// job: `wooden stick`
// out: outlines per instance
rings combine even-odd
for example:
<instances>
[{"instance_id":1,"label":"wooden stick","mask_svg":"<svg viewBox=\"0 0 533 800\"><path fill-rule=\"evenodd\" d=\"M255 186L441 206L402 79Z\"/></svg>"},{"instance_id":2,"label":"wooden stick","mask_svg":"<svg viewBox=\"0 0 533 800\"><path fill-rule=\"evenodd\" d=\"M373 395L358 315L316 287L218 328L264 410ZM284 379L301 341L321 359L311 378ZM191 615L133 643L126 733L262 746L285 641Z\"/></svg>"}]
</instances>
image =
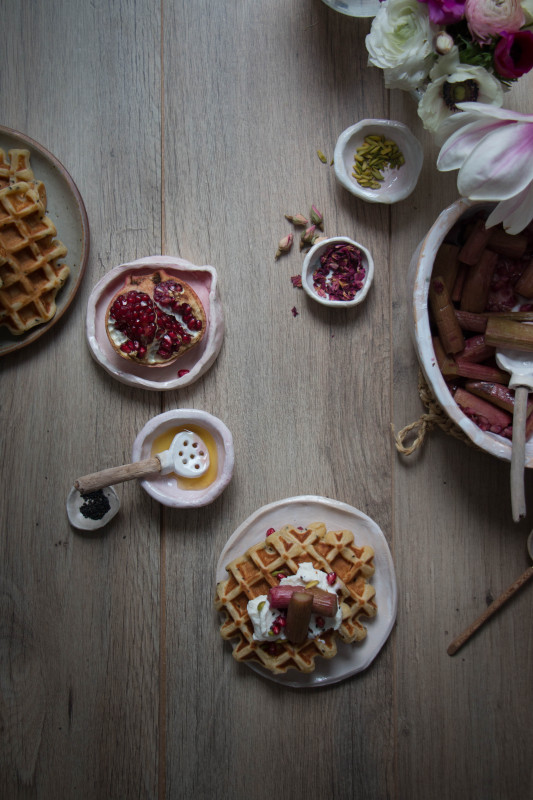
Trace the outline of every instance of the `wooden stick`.
<instances>
[{"instance_id":1,"label":"wooden stick","mask_svg":"<svg viewBox=\"0 0 533 800\"><path fill-rule=\"evenodd\" d=\"M533 576L533 566L531 566L517 579L487 608L485 612L478 617L471 625L451 642L447 649L448 655L453 656L493 614L497 611Z\"/></svg>"},{"instance_id":2,"label":"wooden stick","mask_svg":"<svg viewBox=\"0 0 533 800\"><path fill-rule=\"evenodd\" d=\"M74 483L74 487L82 494L86 494L114 484L123 482L142 477L159 472L161 469L161 463L158 457L156 456L142 461L111 468L79 478Z\"/></svg>"}]
</instances>

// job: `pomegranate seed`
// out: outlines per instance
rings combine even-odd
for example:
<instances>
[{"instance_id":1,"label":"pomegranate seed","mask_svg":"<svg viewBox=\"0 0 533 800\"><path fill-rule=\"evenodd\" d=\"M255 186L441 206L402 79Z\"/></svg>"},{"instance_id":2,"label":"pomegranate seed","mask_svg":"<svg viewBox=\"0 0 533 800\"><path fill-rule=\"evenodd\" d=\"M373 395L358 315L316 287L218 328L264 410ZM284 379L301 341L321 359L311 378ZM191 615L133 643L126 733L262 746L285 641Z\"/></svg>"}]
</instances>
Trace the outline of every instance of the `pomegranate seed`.
<instances>
[{"instance_id":1,"label":"pomegranate seed","mask_svg":"<svg viewBox=\"0 0 533 800\"><path fill-rule=\"evenodd\" d=\"M328 585L332 586L336 582L337 576L335 572L331 572L327 574L326 578Z\"/></svg>"},{"instance_id":2,"label":"pomegranate seed","mask_svg":"<svg viewBox=\"0 0 533 800\"><path fill-rule=\"evenodd\" d=\"M272 527L268 529L266 533L266 536L269 536L275 532L275 529Z\"/></svg>"},{"instance_id":3,"label":"pomegranate seed","mask_svg":"<svg viewBox=\"0 0 533 800\"><path fill-rule=\"evenodd\" d=\"M317 626L323 628L325 625L325 621L323 617L319 616L316 617L316 622Z\"/></svg>"}]
</instances>

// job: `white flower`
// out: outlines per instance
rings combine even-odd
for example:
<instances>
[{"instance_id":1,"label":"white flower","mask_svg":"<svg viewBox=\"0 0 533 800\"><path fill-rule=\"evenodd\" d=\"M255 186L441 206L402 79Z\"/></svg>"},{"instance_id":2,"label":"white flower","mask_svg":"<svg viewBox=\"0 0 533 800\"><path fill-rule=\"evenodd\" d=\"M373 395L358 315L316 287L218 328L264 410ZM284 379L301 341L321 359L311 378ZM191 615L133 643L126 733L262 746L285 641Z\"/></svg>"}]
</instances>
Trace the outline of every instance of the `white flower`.
<instances>
[{"instance_id":1,"label":"white flower","mask_svg":"<svg viewBox=\"0 0 533 800\"><path fill-rule=\"evenodd\" d=\"M500 107L503 102L503 90L500 82L484 68L460 63L457 47L454 47L449 53L439 58L429 73L430 82L418 106L418 113L426 129L435 132L447 117L454 113L457 109L457 104L462 101L473 99L482 103L489 103Z\"/></svg>"},{"instance_id":2,"label":"white flower","mask_svg":"<svg viewBox=\"0 0 533 800\"><path fill-rule=\"evenodd\" d=\"M447 120L442 129L443 135L450 135L442 147L437 160L437 168L442 171L459 170L457 184L460 194L474 201L499 201L486 222L488 228L501 222L508 233L516 234L523 230L533 218L533 116L478 103L460 103L459 108L462 112Z\"/></svg>"},{"instance_id":3,"label":"white flower","mask_svg":"<svg viewBox=\"0 0 533 800\"><path fill-rule=\"evenodd\" d=\"M525 24L530 26L533 22L533 0L522 0L521 5L523 11L525 15Z\"/></svg>"},{"instance_id":4,"label":"white flower","mask_svg":"<svg viewBox=\"0 0 533 800\"><path fill-rule=\"evenodd\" d=\"M369 64L383 69L386 88L397 88L407 90L414 89L424 82L435 57L432 43L437 30L429 20L427 6L417 0L388 0L382 2L372 23L370 32L366 38L366 45L369 55Z\"/></svg>"}]
</instances>

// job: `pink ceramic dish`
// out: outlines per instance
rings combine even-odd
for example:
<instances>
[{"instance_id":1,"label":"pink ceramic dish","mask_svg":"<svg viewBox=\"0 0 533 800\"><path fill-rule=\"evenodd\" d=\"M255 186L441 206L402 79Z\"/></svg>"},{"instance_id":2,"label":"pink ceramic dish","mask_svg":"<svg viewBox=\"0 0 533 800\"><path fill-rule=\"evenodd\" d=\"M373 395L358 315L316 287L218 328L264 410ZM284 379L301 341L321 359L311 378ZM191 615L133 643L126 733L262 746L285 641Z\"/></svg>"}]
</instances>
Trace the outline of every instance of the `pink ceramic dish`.
<instances>
[{"instance_id":1,"label":"pink ceramic dish","mask_svg":"<svg viewBox=\"0 0 533 800\"><path fill-rule=\"evenodd\" d=\"M160 436L182 426L193 425L206 431L213 437L217 451L217 476L211 484L203 489L185 490L179 487L175 477L171 474L165 475L158 474L140 481L142 487L150 496L165 506L177 508L191 508L202 507L214 501L224 490L232 479L234 464L234 451L232 434L221 420L205 411L192 409L175 409L161 414L149 420L136 437L132 452L132 461L136 462L150 457L154 441Z\"/></svg>"},{"instance_id":2,"label":"pink ceramic dish","mask_svg":"<svg viewBox=\"0 0 533 800\"><path fill-rule=\"evenodd\" d=\"M192 384L211 367L221 349L224 332L224 316L218 293L216 270L210 266L196 266L181 258L157 255L122 264L111 270L97 283L89 297L86 322L86 333L89 347L94 358L106 371L122 383L153 390L168 390ZM207 319L207 330L201 342L169 365L148 367L123 358L115 352L108 338L105 327L105 314L111 299L124 283L128 273L149 274L158 269L163 269L171 275L188 283L196 293L203 304Z\"/></svg>"}]
</instances>

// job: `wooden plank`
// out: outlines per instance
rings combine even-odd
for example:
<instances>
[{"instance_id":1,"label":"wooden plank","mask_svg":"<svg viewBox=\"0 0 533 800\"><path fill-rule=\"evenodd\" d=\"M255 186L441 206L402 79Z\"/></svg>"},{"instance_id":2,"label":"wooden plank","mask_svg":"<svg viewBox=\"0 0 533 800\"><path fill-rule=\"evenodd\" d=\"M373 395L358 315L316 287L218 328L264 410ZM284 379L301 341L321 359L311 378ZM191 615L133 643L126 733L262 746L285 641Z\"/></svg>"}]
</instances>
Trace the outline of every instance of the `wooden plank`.
<instances>
[{"instance_id":1,"label":"wooden plank","mask_svg":"<svg viewBox=\"0 0 533 800\"><path fill-rule=\"evenodd\" d=\"M159 537L158 510L137 485L118 488L123 509L101 536L77 534L66 521L65 500L72 482L80 473L129 460L134 436L147 419L160 409L160 397L119 384L91 359L84 332L87 298L97 280L116 264L160 249L159 13L150 2L86 5L53 2L44 7L22 0L3 15L4 33L9 44L1 71L2 123L24 132L51 150L71 172L87 205L93 245L83 284L67 317L36 344L2 360L2 482L0 507L2 599L0 671L1 718L0 749L7 756L0 770L0 794L4 797L155 797L158 777Z\"/></svg>"},{"instance_id":2,"label":"wooden plank","mask_svg":"<svg viewBox=\"0 0 533 800\"><path fill-rule=\"evenodd\" d=\"M344 18L320 4L287 4L267 3L210 5L211 14L201 18L190 4L166 9L164 52L165 250L200 264L207 262L217 267L227 323L223 349L214 367L203 379L179 396L183 405L204 408L225 420L235 437L236 467L232 484L212 506L191 514L165 515L167 572L167 795L256 797L320 795L352 798L364 784L370 797L384 797L393 774L392 681L392 641L387 645L372 671L328 691L297 692L284 690L237 665L219 636L213 607L215 562L228 536L250 513L267 502L308 493L338 498L368 512L390 534L389 376L388 277L387 209L358 202L336 183L332 167L317 158L319 148L331 159L338 134L359 117L385 110L386 99L379 74L367 75L364 36L369 24ZM324 213L326 233L352 235L372 251L376 264L375 284L364 307L351 313L323 310L291 285L290 277L301 271L302 257L297 243L289 255L274 261L277 241L291 229L283 214L308 213L313 202ZM179 27L188 33L180 47L173 46L173 32Z\"/></svg>"}]
</instances>

